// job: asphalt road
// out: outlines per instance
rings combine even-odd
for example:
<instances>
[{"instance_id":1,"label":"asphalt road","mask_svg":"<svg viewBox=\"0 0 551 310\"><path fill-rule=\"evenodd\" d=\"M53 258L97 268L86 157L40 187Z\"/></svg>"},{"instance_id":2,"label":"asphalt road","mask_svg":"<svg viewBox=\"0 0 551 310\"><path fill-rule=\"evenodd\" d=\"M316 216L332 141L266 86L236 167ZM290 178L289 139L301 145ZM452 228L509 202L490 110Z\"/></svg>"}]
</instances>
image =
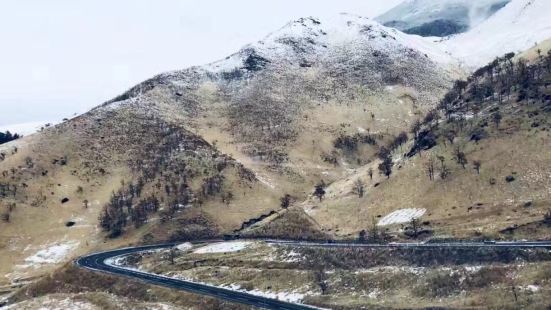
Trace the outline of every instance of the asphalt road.
<instances>
[{"instance_id":1,"label":"asphalt road","mask_svg":"<svg viewBox=\"0 0 551 310\"><path fill-rule=\"evenodd\" d=\"M320 309L312 306L291 303L231 290L193 282L171 278L116 266L105 263L108 259L135 253L152 250L170 248L177 244L163 244L158 245L127 248L97 253L80 258L75 262L80 267L95 271L117 275L140 280L152 284L209 296L233 302L254 306L259 308L279 310L288 309ZM449 248L482 247L528 248L546 248L551 249L551 241L531 242L458 242L436 243L394 243L382 245L378 244L340 243L305 242L277 240L264 240L268 243L289 246L303 247L354 248L392 247L415 248Z\"/></svg>"},{"instance_id":2,"label":"asphalt road","mask_svg":"<svg viewBox=\"0 0 551 310\"><path fill-rule=\"evenodd\" d=\"M163 245L138 247L122 249L111 251L92 254L84 257L79 258L75 263L79 266L91 270L123 276L140 280L152 284L190 292L203 295L210 296L229 301L253 306L266 309L294 310L319 309L315 307L304 305L291 303L231 290L188 281L176 279L110 265L105 262L108 259L139 252L173 247L175 244L165 244Z\"/></svg>"},{"instance_id":3,"label":"asphalt road","mask_svg":"<svg viewBox=\"0 0 551 310\"><path fill-rule=\"evenodd\" d=\"M354 247L355 248L433 248L482 248L487 247L491 248L495 247L514 248L547 248L551 249L551 241L533 241L511 242L495 242L491 241L485 242L449 242L427 243L400 243L378 244L352 243L330 242L304 242L296 241L274 240L268 240L267 243L301 247L316 247L337 248L341 247L348 248Z\"/></svg>"}]
</instances>

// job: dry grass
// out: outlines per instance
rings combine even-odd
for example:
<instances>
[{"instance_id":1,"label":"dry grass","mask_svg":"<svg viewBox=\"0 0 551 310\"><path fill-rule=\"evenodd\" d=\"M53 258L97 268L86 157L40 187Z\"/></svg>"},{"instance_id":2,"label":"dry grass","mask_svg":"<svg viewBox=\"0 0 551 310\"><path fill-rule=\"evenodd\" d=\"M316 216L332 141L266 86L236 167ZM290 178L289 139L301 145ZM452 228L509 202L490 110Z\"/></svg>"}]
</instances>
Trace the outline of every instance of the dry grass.
<instances>
[{"instance_id":1,"label":"dry grass","mask_svg":"<svg viewBox=\"0 0 551 310\"><path fill-rule=\"evenodd\" d=\"M377 172L375 163L357 170L354 175L332 184L328 189L327 199L320 203L312 199L305 204L311 216L323 227L345 237L355 236L359 230L371 227L373 221L395 210L405 208L424 208L428 210L421 221L429 221L436 233L460 237L487 236L496 237L500 231L512 226L541 221L551 202L551 153L542 151L551 145L551 138L549 130L550 117L544 113L532 118L531 111L538 110L540 106L528 107L512 105L508 111L500 111L504 115L509 115L502 122L499 129L495 129L493 124L486 128L490 136L477 143L469 142L469 126L465 130L465 138L457 138L454 145L442 140L438 146L411 159L395 158L397 163L390 179L376 175L372 182L367 175L367 167L371 166ZM451 169L451 176L445 180L430 181L423 166L430 156L444 156L447 167ZM360 199L351 192L353 181L361 177L368 185L366 196ZM469 162L465 170L455 162L453 153L457 146L462 146ZM551 233L545 226L537 226L541 229L531 230L531 238L549 238ZM476 160L481 161L482 165L479 175L471 164ZM511 174L516 180L510 183L504 179ZM531 124L536 121L541 125L537 128L531 128ZM475 126L480 119L473 119L470 126ZM495 185L491 184L490 179L495 179Z\"/></svg>"},{"instance_id":2,"label":"dry grass","mask_svg":"<svg viewBox=\"0 0 551 310\"><path fill-rule=\"evenodd\" d=\"M305 294L304 302L334 309L423 309L432 307L490 309L511 309L515 308L540 309L548 307L551 294L551 279L548 271L550 266L548 253L539 253L544 256L533 260L523 251L498 251L493 254L491 250L477 251L427 251L354 249L348 250L287 248L256 243L238 252L203 254L195 254L192 250L178 255L173 265L160 253L143 257L138 266L162 274L210 283L215 285L238 286L247 290L258 290L266 292L296 292ZM513 287L517 295L514 300Z\"/></svg>"},{"instance_id":3,"label":"dry grass","mask_svg":"<svg viewBox=\"0 0 551 310\"><path fill-rule=\"evenodd\" d=\"M259 224L239 233L240 236L247 238L266 238L304 240L326 240L330 237L321 231L319 225L300 208L292 208L292 209L280 211L279 213Z\"/></svg>"},{"instance_id":4,"label":"dry grass","mask_svg":"<svg viewBox=\"0 0 551 310\"><path fill-rule=\"evenodd\" d=\"M60 270L21 290L10 299L10 302L18 302L43 296L48 296L52 294L87 294L84 298L103 309L105 302L109 303L109 300L102 300L101 296L108 294L116 296L115 300L119 301L126 299L134 303L155 303L166 302L178 307L183 307L189 309L251 309L246 306L238 305L216 299L160 287L148 285L140 282L120 277L107 275L88 271L78 268L71 264L64 267Z\"/></svg>"}]
</instances>

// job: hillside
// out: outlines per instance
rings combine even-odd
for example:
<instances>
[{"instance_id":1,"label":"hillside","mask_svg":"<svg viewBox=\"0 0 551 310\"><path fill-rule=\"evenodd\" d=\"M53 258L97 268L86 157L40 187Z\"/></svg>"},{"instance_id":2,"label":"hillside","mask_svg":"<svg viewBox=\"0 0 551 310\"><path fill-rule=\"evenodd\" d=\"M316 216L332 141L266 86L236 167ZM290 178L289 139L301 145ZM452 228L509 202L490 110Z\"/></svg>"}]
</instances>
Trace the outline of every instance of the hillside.
<instances>
[{"instance_id":1,"label":"hillside","mask_svg":"<svg viewBox=\"0 0 551 310\"><path fill-rule=\"evenodd\" d=\"M392 154L393 165L390 178L376 174L380 161L356 170L355 175L331 184L326 189L326 197L322 202L313 197L302 206L325 230L352 239L362 230L371 231L382 229L405 238L411 238L412 218L418 219L419 229L426 238L433 235L467 238L529 239L550 237L551 228L542 221L550 206L551 154L547 151L550 142L550 102L551 54L544 54L529 64L522 58L514 60L510 54L478 70L466 81L458 81L436 110L429 113L411 132L413 140L403 146L395 144L387 147L395 150ZM355 189L358 178L364 183L365 192L360 199ZM369 175L369 167L375 172L372 179Z\"/></svg>"},{"instance_id":2,"label":"hillside","mask_svg":"<svg viewBox=\"0 0 551 310\"><path fill-rule=\"evenodd\" d=\"M478 68L493 60L496 56L503 55L509 52L522 52L534 46L551 37L551 22L547 13L551 10L551 2L544 0L513 0L495 14L468 32L456 35L441 41L439 45L468 66Z\"/></svg>"},{"instance_id":3,"label":"hillside","mask_svg":"<svg viewBox=\"0 0 551 310\"><path fill-rule=\"evenodd\" d=\"M301 18L218 62L160 74L84 114L21 139L1 145L0 176L0 285L6 295L26 286L15 295L20 302L31 296L52 295L53 302L76 296L83 289L86 301L132 295L142 307L168 300L184 307L235 307L210 300L182 300L181 295L138 285L134 293L113 277L95 276L64 263L84 253L135 244L220 238L226 235L307 239L355 239L381 241L443 237L489 239L550 238L551 231L544 219L551 202L551 154L544 151L550 147L550 56L543 45L520 56L499 54L503 50L528 49L527 39L514 37L524 26L503 21L515 12L519 23L531 17L542 31L528 39L544 37L548 22L541 17L546 3L534 0L520 9L521 0L515 0L469 32L438 42L410 35L355 15L343 14L330 19ZM492 23L512 33L512 42L500 48L480 45L480 58L467 56L453 46L478 32L480 42L498 31L484 32ZM469 68L483 59L499 57L468 76L461 67L463 60ZM114 285L107 291L91 284L84 289L76 279L82 278ZM505 35L491 42L506 42Z\"/></svg>"},{"instance_id":4,"label":"hillside","mask_svg":"<svg viewBox=\"0 0 551 310\"><path fill-rule=\"evenodd\" d=\"M1 208L6 217L0 227L0 271L4 285L17 287L32 280L75 256L98 249L138 243L215 237L238 230L243 223L280 208L280 198L289 193L295 202L305 199L320 179L331 182L348 175L351 170L368 162L376 149L370 142L370 133L377 133L377 139L384 140L408 126L414 118L434 107L456 77L462 75L450 57L419 39L379 25L371 20L351 15L340 15L328 20L305 18L292 22L258 42L250 45L225 59L211 64L162 74L140 84L114 99L85 114L0 147L6 158L0 162ZM357 134L368 139L357 153L334 148L335 139L347 134Z\"/></svg>"},{"instance_id":5,"label":"hillside","mask_svg":"<svg viewBox=\"0 0 551 310\"><path fill-rule=\"evenodd\" d=\"M511 0L486 0L482 1L464 0L447 0L443 1L421 0L407 0L375 19L384 25L396 28L406 33L424 36L433 36L442 37L459 33L465 32L477 26L505 6Z\"/></svg>"}]
</instances>

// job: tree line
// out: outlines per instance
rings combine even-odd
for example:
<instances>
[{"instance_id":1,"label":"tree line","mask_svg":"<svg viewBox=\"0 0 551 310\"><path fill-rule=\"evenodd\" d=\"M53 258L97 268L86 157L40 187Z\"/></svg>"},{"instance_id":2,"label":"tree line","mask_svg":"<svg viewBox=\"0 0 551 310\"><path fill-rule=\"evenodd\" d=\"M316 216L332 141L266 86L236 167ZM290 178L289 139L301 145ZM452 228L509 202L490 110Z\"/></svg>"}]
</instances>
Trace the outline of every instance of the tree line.
<instances>
[{"instance_id":1,"label":"tree line","mask_svg":"<svg viewBox=\"0 0 551 310\"><path fill-rule=\"evenodd\" d=\"M0 144L2 144L18 139L22 137L21 135L17 134L18 133L13 134L9 131L5 131L7 132L0 132Z\"/></svg>"}]
</instances>

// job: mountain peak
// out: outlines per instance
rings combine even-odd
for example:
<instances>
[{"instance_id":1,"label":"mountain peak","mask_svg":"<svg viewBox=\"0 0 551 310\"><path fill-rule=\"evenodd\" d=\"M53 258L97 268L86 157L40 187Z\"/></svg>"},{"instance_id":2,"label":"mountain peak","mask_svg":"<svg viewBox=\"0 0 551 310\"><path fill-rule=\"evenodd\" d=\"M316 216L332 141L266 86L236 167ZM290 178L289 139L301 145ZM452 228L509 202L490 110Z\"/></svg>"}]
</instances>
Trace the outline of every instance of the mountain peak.
<instances>
[{"instance_id":1,"label":"mountain peak","mask_svg":"<svg viewBox=\"0 0 551 310\"><path fill-rule=\"evenodd\" d=\"M219 72L240 68L251 57L259 59L264 63L280 61L292 62L304 65L313 62L317 59L325 57L341 47L345 46L353 53L363 50L374 50L379 52L399 55L399 50L414 50L422 54L430 56L434 61L441 63L452 63L453 59L437 47L424 39L402 33L394 29L386 27L371 19L350 13L341 13L329 18L322 18L310 16L297 19L288 23L281 28L255 43L247 45L238 52L224 59L205 66L208 71Z\"/></svg>"}]
</instances>

